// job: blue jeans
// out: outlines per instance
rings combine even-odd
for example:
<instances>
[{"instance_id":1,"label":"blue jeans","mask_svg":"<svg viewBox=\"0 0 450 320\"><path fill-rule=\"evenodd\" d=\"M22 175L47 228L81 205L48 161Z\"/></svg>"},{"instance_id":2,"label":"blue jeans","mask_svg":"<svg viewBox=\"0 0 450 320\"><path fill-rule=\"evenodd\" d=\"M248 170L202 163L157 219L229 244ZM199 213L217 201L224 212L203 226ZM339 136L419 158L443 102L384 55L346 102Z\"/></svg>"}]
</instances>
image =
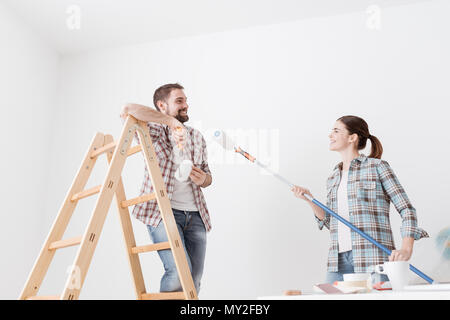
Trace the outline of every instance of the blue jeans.
<instances>
[{"instance_id":1,"label":"blue jeans","mask_svg":"<svg viewBox=\"0 0 450 320\"><path fill-rule=\"evenodd\" d=\"M206 229L198 211L183 211L172 208L174 216L183 245L195 287L198 295L200 288L200 283L203 272L206 249ZM165 292L182 291L182 287L179 278L174 258L170 249L157 251L164 266L165 272L161 280L160 287L160 292ZM147 225L148 230L153 243L166 242L168 239L162 219L157 227Z\"/></svg>"},{"instance_id":2,"label":"blue jeans","mask_svg":"<svg viewBox=\"0 0 450 320\"><path fill-rule=\"evenodd\" d=\"M327 272L326 279L326 283L332 284L336 281L343 281L343 274L350 273L354 273L354 268L353 257L352 250L344 252L338 254L338 272ZM370 274L372 279L372 284L382 281L390 281L386 275L380 274L374 272Z\"/></svg>"}]
</instances>

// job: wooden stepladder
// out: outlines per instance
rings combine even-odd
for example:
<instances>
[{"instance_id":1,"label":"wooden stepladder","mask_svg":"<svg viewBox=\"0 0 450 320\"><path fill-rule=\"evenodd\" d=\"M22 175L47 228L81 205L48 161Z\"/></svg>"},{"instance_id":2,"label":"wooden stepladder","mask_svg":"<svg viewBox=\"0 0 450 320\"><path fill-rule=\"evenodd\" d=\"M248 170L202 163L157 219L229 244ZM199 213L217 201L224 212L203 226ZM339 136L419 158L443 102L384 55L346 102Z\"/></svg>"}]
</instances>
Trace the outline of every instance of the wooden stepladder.
<instances>
[{"instance_id":1,"label":"wooden stepladder","mask_svg":"<svg viewBox=\"0 0 450 320\"><path fill-rule=\"evenodd\" d=\"M129 115L124 125L119 141L115 142L112 136L97 133L93 140L60 210L52 226L49 234L34 265L19 299L36 300L51 300L55 299L68 300L78 299L83 284L102 229L114 195L116 199L129 262L134 282L137 299L198 299L181 239L178 231L152 142L145 122L140 121ZM155 251L171 249L175 261L183 291L177 292L147 293L145 286L140 262L138 254L144 252ZM155 199L157 201L168 238L168 242L140 246L136 245L128 207L140 203ZM80 246L77 252L72 273L69 275L61 295L49 296L36 296L56 251L56 250L75 245ZM130 200L126 200L121 175L127 156L143 151L145 161L152 183L154 192ZM82 236L66 239L62 238L78 201L82 199L98 193L99 195L87 227ZM89 189L84 189L97 159L103 153L107 154L109 168L103 184ZM141 144L130 148L136 131Z\"/></svg>"}]
</instances>

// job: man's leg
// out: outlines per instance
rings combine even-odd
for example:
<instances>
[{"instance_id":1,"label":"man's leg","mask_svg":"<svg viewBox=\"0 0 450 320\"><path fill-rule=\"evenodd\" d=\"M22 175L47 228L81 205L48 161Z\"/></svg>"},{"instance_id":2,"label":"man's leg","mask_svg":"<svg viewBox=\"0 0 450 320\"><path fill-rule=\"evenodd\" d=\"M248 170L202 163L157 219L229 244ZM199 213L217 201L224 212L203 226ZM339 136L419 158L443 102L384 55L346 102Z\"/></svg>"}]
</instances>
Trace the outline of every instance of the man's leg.
<instances>
[{"instance_id":1,"label":"man's leg","mask_svg":"<svg viewBox=\"0 0 450 320\"><path fill-rule=\"evenodd\" d=\"M207 239L206 234L206 230L203 222L200 216L199 212L193 212L187 211L186 214L188 219L186 226L183 231L184 232L185 244L192 266L192 275L195 287L198 295L200 289L201 279L203 274L206 250Z\"/></svg>"},{"instance_id":2,"label":"man's leg","mask_svg":"<svg viewBox=\"0 0 450 320\"><path fill-rule=\"evenodd\" d=\"M160 287L160 292L167 292L182 291L182 287L178 275L178 273L173 255L170 249L160 250L159 249L158 254L163 263L165 272L161 280ZM183 227L185 224L186 218L184 212L173 209L173 212L178 229L183 245L190 270L192 270L191 261L187 252L184 237ZM157 227L147 226L151 238L153 243L166 242L168 239L162 219Z\"/></svg>"}]
</instances>

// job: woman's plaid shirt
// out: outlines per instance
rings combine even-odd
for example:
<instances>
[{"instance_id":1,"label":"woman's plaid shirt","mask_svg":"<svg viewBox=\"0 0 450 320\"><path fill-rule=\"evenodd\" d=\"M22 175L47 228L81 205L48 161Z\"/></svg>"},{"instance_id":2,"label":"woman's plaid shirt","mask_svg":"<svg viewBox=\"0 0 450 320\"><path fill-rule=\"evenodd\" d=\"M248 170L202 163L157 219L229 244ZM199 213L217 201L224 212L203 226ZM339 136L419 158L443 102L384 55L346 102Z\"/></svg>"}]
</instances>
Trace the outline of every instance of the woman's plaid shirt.
<instances>
[{"instance_id":1,"label":"woman's plaid shirt","mask_svg":"<svg viewBox=\"0 0 450 320\"><path fill-rule=\"evenodd\" d=\"M177 168L173 161L172 145L170 140L171 130L167 125L149 122L147 124L159 164L169 199L172 198L174 186L174 175ZM206 143L201 133L197 130L191 127L185 126L188 137L185 148L188 150L192 157L193 164L198 167L206 173L211 175L207 160L207 154ZM132 212L133 216L147 225L151 225L157 227L162 218L156 200L152 200L147 202L136 204ZM193 183L191 183L194 199L207 232L211 231L211 226L210 217L204 196L200 187ZM151 193L153 192L152 184L146 167L145 165L144 180L140 191L140 195ZM134 135L139 144L138 134Z\"/></svg>"},{"instance_id":2,"label":"woman's plaid shirt","mask_svg":"<svg viewBox=\"0 0 450 320\"><path fill-rule=\"evenodd\" d=\"M417 240L423 237L428 237L428 233L417 226L417 219L416 212L395 174L387 162L383 160L367 157L362 154L352 161L349 169L348 186L348 203L350 222L354 225L390 250L395 250L395 246L389 219L390 203L391 201L402 218L401 233L402 238L411 237ZM351 236L354 267L354 272L374 272L373 266L387 261L389 256L380 249L351 230ZM329 250L327 271L332 272L338 272L338 220L327 213L322 222L316 217L320 230L325 226L330 230L331 242ZM327 181L327 206L338 214L337 193L341 177L342 162L335 167L333 172Z\"/></svg>"}]
</instances>

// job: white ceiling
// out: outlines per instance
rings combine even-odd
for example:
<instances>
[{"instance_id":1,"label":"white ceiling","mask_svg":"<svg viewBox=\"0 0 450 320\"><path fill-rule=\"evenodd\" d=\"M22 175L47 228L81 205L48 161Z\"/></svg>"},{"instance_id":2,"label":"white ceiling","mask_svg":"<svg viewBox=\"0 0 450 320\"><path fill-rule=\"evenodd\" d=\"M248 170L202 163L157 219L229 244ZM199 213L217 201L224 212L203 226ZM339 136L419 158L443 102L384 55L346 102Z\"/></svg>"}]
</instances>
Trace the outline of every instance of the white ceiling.
<instances>
[{"instance_id":1,"label":"white ceiling","mask_svg":"<svg viewBox=\"0 0 450 320\"><path fill-rule=\"evenodd\" d=\"M331 15L359 10L364 12L369 5L376 4L381 7L406 4L427 0L0 0L4 4L23 21L35 30L50 45L62 54L72 54L101 48L127 45L179 37L210 33L261 25L274 24L318 16ZM72 15L66 11L74 4L80 9L80 28L71 30L67 26L67 21Z\"/></svg>"}]
</instances>

